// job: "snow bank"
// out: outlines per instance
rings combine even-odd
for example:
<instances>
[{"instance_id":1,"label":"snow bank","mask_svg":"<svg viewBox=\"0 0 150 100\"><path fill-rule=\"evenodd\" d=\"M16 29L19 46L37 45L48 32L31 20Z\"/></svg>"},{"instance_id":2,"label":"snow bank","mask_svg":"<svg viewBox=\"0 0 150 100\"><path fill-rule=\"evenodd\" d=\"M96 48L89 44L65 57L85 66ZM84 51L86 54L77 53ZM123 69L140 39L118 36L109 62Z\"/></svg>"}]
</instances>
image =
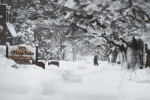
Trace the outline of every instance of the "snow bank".
<instances>
[{"instance_id":1,"label":"snow bank","mask_svg":"<svg viewBox=\"0 0 150 100\"><path fill-rule=\"evenodd\" d=\"M4 55L2 56L6 55L6 46L4 45L0 45L0 55Z\"/></svg>"},{"instance_id":2,"label":"snow bank","mask_svg":"<svg viewBox=\"0 0 150 100\"><path fill-rule=\"evenodd\" d=\"M5 67L9 68L14 65L16 64L13 60L5 58L4 55L0 54L0 62L1 60L0 68L7 68Z\"/></svg>"},{"instance_id":3,"label":"snow bank","mask_svg":"<svg viewBox=\"0 0 150 100\"><path fill-rule=\"evenodd\" d=\"M136 71L136 74L129 71L127 71L121 70L121 66L117 64L109 64L106 62L99 61L99 66L93 66L93 62L83 61L74 62L70 61L60 61L60 67L54 66L56 65L47 66L47 64L46 63L46 68L45 70L41 68L34 65L18 65L17 64L18 68L15 68L9 67L14 64L14 62L5 58L2 56L0 56L0 61L4 62L5 63L1 65L0 70L0 100L149 100L150 98L150 86L149 81L150 83L149 69L139 70ZM130 81L131 73L132 75L132 81Z\"/></svg>"}]
</instances>

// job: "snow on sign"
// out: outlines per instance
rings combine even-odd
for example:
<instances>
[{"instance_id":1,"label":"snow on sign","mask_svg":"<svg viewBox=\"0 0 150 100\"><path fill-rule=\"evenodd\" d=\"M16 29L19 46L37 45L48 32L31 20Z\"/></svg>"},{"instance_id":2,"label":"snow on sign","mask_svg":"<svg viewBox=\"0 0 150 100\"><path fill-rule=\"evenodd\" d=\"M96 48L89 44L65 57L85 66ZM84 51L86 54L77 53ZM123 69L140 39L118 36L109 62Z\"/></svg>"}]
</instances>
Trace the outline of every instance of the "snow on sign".
<instances>
[{"instance_id":1,"label":"snow on sign","mask_svg":"<svg viewBox=\"0 0 150 100\"><path fill-rule=\"evenodd\" d=\"M13 59L16 63L23 64L31 64L30 60L33 60L34 58L34 53L30 51L24 46L18 46L16 49L11 51L10 54L9 58Z\"/></svg>"}]
</instances>

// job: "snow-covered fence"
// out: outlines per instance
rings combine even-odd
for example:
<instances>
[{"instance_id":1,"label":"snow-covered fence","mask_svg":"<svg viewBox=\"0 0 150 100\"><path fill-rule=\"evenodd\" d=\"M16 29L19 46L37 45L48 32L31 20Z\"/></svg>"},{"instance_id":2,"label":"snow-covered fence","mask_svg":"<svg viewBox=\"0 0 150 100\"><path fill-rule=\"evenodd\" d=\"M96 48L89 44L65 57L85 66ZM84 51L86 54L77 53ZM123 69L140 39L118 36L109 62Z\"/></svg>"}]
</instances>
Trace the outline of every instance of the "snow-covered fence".
<instances>
[{"instance_id":1,"label":"snow-covered fence","mask_svg":"<svg viewBox=\"0 0 150 100\"><path fill-rule=\"evenodd\" d=\"M33 59L32 62L32 64L34 64L38 66L43 68L44 70L45 68L45 64L42 62L36 62L35 60L35 63Z\"/></svg>"},{"instance_id":2,"label":"snow-covered fence","mask_svg":"<svg viewBox=\"0 0 150 100\"><path fill-rule=\"evenodd\" d=\"M48 65L55 65L59 67L59 62L57 61L50 61L49 63L48 61Z\"/></svg>"}]
</instances>

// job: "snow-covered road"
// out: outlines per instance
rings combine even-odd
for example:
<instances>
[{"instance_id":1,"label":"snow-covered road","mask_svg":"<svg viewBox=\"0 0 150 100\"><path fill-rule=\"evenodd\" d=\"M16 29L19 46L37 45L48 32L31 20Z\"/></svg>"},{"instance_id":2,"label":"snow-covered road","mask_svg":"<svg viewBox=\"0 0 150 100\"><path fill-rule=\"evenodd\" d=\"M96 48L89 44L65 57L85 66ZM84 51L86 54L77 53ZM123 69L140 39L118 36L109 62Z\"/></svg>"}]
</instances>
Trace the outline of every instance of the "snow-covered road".
<instances>
[{"instance_id":1,"label":"snow-covered road","mask_svg":"<svg viewBox=\"0 0 150 100\"><path fill-rule=\"evenodd\" d=\"M93 64L89 62L77 61L79 62L64 61L60 61L60 66L59 68L53 65L49 66L46 66L46 69L44 70L40 68L31 65L25 66L17 65L21 68L15 69L17 68L12 68L8 67L12 64L5 63L7 64L2 64L0 68L0 100L150 100L150 94L149 96L150 90L150 75L148 74L148 70L144 69L145 70L138 70L135 75L133 72L133 76L131 82L130 80L130 76L131 72L123 71L120 66L121 65L114 64L112 67L112 64L108 64L107 62L99 62L99 66L93 66Z\"/></svg>"}]
</instances>

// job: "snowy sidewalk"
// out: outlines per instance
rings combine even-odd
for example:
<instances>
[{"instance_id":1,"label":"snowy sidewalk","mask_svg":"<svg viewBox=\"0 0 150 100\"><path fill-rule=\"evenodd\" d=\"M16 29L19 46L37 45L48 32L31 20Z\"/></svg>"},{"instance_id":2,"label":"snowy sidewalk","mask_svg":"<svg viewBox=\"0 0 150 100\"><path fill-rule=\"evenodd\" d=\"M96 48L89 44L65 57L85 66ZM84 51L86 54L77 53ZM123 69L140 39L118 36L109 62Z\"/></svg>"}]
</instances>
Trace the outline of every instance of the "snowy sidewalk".
<instances>
[{"instance_id":1,"label":"snowy sidewalk","mask_svg":"<svg viewBox=\"0 0 150 100\"><path fill-rule=\"evenodd\" d=\"M112 66L113 65L106 63L108 62L99 62L99 66L93 66L93 63L81 62L61 61L60 63L60 67L53 66L46 66L45 70L42 69L37 67L33 67L32 65L24 66L19 66L22 67L18 69L7 67L9 63L5 68L4 65L0 67L0 100L150 100L150 83L147 78L150 78L147 73L148 73L146 69L137 71L136 74L136 78L133 73L132 81L128 80L130 79L130 72L122 71L120 65L115 64Z\"/></svg>"}]
</instances>

